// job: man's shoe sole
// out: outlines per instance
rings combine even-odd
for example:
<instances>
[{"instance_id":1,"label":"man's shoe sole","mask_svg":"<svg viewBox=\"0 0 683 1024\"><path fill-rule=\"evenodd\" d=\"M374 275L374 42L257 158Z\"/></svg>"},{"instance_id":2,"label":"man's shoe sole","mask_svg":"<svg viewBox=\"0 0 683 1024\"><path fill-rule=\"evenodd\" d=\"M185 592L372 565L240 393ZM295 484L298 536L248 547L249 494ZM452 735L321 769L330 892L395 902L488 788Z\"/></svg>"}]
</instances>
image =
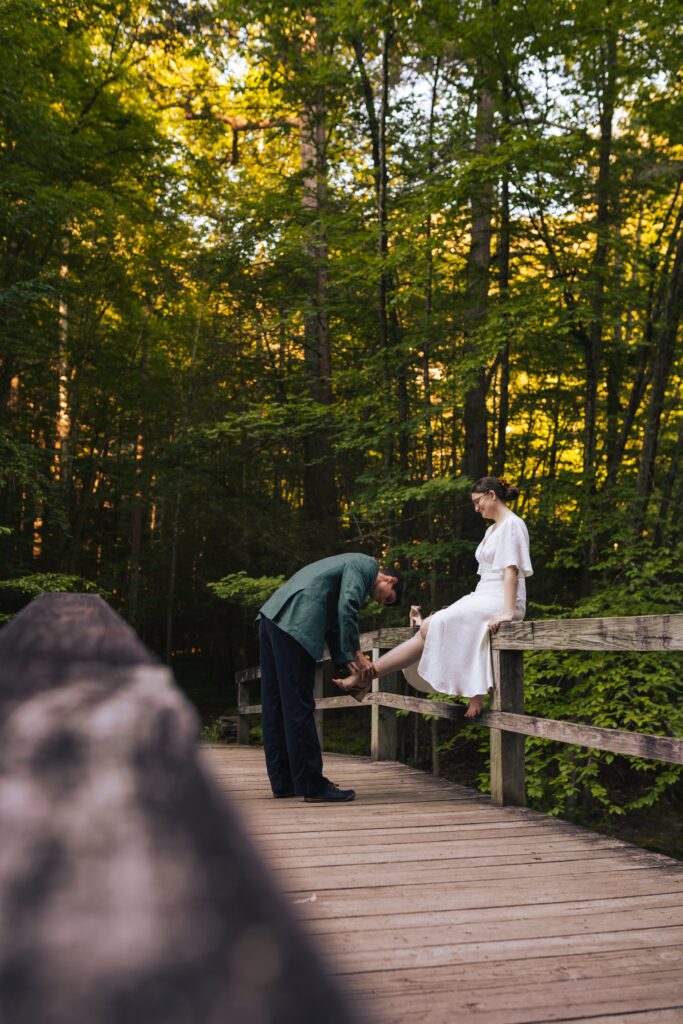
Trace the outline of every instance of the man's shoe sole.
<instances>
[{"instance_id":1,"label":"man's shoe sole","mask_svg":"<svg viewBox=\"0 0 683 1024\"><path fill-rule=\"evenodd\" d=\"M356 794L354 792L353 795L347 796L332 797L332 796L323 797L313 796L304 796L304 802L321 803L336 803L349 802L355 799Z\"/></svg>"}]
</instances>

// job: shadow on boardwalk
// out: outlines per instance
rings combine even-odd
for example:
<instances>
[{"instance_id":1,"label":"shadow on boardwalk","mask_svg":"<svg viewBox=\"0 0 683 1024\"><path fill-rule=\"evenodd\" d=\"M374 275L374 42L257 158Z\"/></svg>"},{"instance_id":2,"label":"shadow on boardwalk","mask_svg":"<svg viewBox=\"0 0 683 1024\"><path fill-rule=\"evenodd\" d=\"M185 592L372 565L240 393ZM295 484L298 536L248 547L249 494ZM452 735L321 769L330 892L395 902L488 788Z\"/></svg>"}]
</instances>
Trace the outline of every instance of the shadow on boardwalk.
<instances>
[{"instance_id":1,"label":"shadow on boardwalk","mask_svg":"<svg viewBox=\"0 0 683 1024\"><path fill-rule=\"evenodd\" d=\"M354 803L332 807L271 799L261 751L243 747L205 747L202 755L217 782L228 790L242 813L247 829L339 981L372 1020L395 1024L426 1018L430 1024L480 1022L495 1024L589 1020L595 1024L670 1024L683 1022L683 864L522 808L496 808L482 795L395 763L326 754L326 773L340 784L353 786L360 794Z\"/></svg>"}]
</instances>

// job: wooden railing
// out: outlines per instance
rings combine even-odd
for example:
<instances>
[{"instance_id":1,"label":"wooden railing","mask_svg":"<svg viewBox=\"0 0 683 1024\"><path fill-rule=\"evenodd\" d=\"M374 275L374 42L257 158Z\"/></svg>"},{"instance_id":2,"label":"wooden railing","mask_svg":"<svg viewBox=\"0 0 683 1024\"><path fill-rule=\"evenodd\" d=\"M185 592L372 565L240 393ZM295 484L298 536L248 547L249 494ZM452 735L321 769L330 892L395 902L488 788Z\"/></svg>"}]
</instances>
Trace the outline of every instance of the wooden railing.
<instances>
[{"instance_id":1,"label":"wooden railing","mask_svg":"<svg viewBox=\"0 0 683 1024\"><path fill-rule=\"evenodd\" d=\"M352 1024L357 1018L319 963L317 951L292 914L291 901L279 894L242 825L236 806L219 791L197 750L199 719L165 668L144 646L133 630L99 596L45 593L0 629L0 894L4 937L0 947L0 1014L3 1024L159 1024L163 1022L271 1021L275 1024Z\"/></svg>"},{"instance_id":2,"label":"wooden railing","mask_svg":"<svg viewBox=\"0 0 683 1024\"><path fill-rule=\"evenodd\" d=\"M629 732L524 715L523 651L527 650L642 651L683 651L683 614L503 623L493 640L494 688L489 711L482 714L478 724L491 730L491 798L496 805L525 805L524 736L530 736L648 759L683 764L683 739ZM397 752L397 710L425 714L464 723L464 706L407 696L397 692L401 685L397 676L388 676L374 681L373 690L361 705L350 697L323 697L324 666L330 659L324 659L317 665L315 681L316 721L322 744L324 711L349 707L371 709L371 754L374 760L395 760ZM260 705L249 704L249 683L260 678L259 667L236 672L238 691L238 742L249 743L249 725L247 716L261 713ZM362 635L361 648L374 659L414 634L413 628L395 628Z\"/></svg>"}]
</instances>

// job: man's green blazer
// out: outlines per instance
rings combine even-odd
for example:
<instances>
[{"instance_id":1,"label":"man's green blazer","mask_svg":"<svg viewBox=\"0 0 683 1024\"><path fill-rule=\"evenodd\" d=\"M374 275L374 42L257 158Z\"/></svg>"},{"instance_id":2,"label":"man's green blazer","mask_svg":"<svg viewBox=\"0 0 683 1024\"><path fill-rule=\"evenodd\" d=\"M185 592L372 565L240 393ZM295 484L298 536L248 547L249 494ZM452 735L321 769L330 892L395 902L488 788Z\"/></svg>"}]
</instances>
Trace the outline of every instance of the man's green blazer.
<instances>
[{"instance_id":1,"label":"man's green blazer","mask_svg":"<svg viewBox=\"0 0 683 1024\"><path fill-rule=\"evenodd\" d=\"M352 660L360 645L358 621L360 609L376 580L379 569L377 560L359 552L328 557L305 566L284 583L262 606L259 613L270 620L300 643L316 661L322 658L326 641L334 664L341 667Z\"/></svg>"}]
</instances>

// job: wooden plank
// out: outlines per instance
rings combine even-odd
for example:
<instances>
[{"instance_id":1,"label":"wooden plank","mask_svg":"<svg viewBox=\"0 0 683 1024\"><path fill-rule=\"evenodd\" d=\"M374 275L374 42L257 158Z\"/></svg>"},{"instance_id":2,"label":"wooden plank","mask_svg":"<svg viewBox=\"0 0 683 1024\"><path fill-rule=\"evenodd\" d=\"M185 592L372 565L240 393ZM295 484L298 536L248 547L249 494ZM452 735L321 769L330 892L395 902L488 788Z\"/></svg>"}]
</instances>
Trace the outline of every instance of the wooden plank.
<instances>
[{"instance_id":1,"label":"wooden plank","mask_svg":"<svg viewBox=\"0 0 683 1024\"><path fill-rule=\"evenodd\" d=\"M414 626L406 626L404 627L387 627L361 634L360 638L361 648L364 652L370 652L374 649L381 651L392 649L413 636L415 632Z\"/></svg>"},{"instance_id":2,"label":"wooden plank","mask_svg":"<svg viewBox=\"0 0 683 1024\"><path fill-rule=\"evenodd\" d=\"M243 745L248 745L250 738L249 722L243 709L248 704L249 696L249 688L247 682L242 682L237 685L238 695L238 714L237 743Z\"/></svg>"},{"instance_id":3,"label":"wooden plank","mask_svg":"<svg viewBox=\"0 0 683 1024\"><path fill-rule=\"evenodd\" d=\"M436 1024L528 1024L632 1015L671 1010L682 1004L680 971L683 966L683 865L520 807L494 808L482 795L395 763L326 755L325 772L336 780L350 779L359 794L356 802L335 809L268 800L258 751L237 750L235 785L244 785L241 802L261 851L290 902L325 953L348 994L371 1018L391 1024L411 1024L418 1012Z\"/></svg>"},{"instance_id":4,"label":"wooden plank","mask_svg":"<svg viewBox=\"0 0 683 1024\"><path fill-rule=\"evenodd\" d=\"M395 710L381 701L372 702L371 721L371 756L374 761L395 761L397 756L397 723ZM388 693L397 692L399 685L397 674L393 674L382 680L382 691ZM374 679L372 685L373 693L379 696L380 680ZM374 647L372 654L373 663L380 657L381 651L379 647Z\"/></svg>"},{"instance_id":5,"label":"wooden plank","mask_svg":"<svg viewBox=\"0 0 683 1024\"><path fill-rule=\"evenodd\" d=\"M683 740L671 737L662 737L546 719L493 710L481 716L481 724L488 727L500 727L510 732L627 755L679 764L683 764Z\"/></svg>"},{"instance_id":6,"label":"wooden plank","mask_svg":"<svg viewBox=\"0 0 683 1024\"><path fill-rule=\"evenodd\" d=\"M237 685L258 680L261 678L260 665L235 672L235 681Z\"/></svg>"},{"instance_id":7,"label":"wooden plank","mask_svg":"<svg viewBox=\"0 0 683 1024\"><path fill-rule=\"evenodd\" d=\"M575 917L598 916L616 916L623 921L629 920L645 910L655 909L664 911L675 910L678 915L683 914L683 892L582 900L551 904L499 906L481 908L439 910L434 912L416 913L400 910L384 915L367 915L363 917L309 918L306 929L313 934L340 935L346 933L361 935L375 931L381 934L392 929L400 929L404 936L418 929L446 928L452 932L473 926L477 928L520 926L528 922L530 928L536 921L539 928L544 921L549 929L560 930Z\"/></svg>"},{"instance_id":8,"label":"wooden plank","mask_svg":"<svg viewBox=\"0 0 683 1024\"><path fill-rule=\"evenodd\" d=\"M517 805L522 806L526 805L524 750L524 735L491 728L490 739L491 761L490 769L491 799L495 806ZM494 685L491 703L492 710L521 714L524 709L523 657L520 651L498 651L493 651Z\"/></svg>"},{"instance_id":9,"label":"wooden plank","mask_svg":"<svg viewBox=\"0 0 683 1024\"><path fill-rule=\"evenodd\" d=\"M520 1008L527 992L536 1000L541 985L552 999L546 1005L554 1010L553 1019L562 1019L568 1003L561 999L555 985L576 981L589 999L582 1001L589 1014L591 1002L599 1003L601 985L628 988L647 978L677 978L680 993L683 963L683 946L673 945L653 949L645 947L637 950L613 950L586 954L576 953L566 956L544 957L541 951L536 959L501 959L487 964L484 984L466 989L467 999L476 1001L490 993L493 1005L500 1005L506 997ZM373 970L371 960L354 975L347 975L344 982L355 992L374 992L383 1002L395 995L410 996L408 1001L413 1003L441 993L447 995L462 992L464 973L454 971L455 963L431 968L416 968L399 971ZM557 1003L552 997L554 991L557 996ZM603 1013L609 1008L601 1007Z\"/></svg>"},{"instance_id":10,"label":"wooden plank","mask_svg":"<svg viewBox=\"0 0 683 1024\"><path fill-rule=\"evenodd\" d=\"M386 692L382 691L369 694L360 706L364 706L367 703L376 703L384 706L447 719L458 722L464 722L465 705L461 703L450 703L422 698L415 698L411 696Z\"/></svg>"},{"instance_id":11,"label":"wooden plank","mask_svg":"<svg viewBox=\"0 0 683 1024\"><path fill-rule=\"evenodd\" d=\"M452 935L447 942L416 946L412 941L398 946L375 948L367 959L373 971L385 968L394 971L418 968L434 968L455 963L484 965L492 961L509 960L532 960L540 957L570 957L573 953L592 954L608 951L619 951L677 946L683 950L683 924L659 927L573 934L547 935L543 937L492 939L481 941L471 935L467 941L460 941ZM336 974L358 974L359 949L341 950L332 945Z\"/></svg>"},{"instance_id":12,"label":"wooden plank","mask_svg":"<svg viewBox=\"0 0 683 1024\"><path fill-rule=\"evenodd\" d=\"M676 892L683 893L683 871L653 872L647 868L619 873L609 872L581 877L569 877L560 883L552 879L536 880L522 891L507 880L498 883L489 881L484 885L445 882L436 887L428 883L422 884L412 876L410 886L396 886L393 890L370 886L349 890L339 889L324 894L315 902L311 917L362 916L394 913L398 910L412 913L485 907L554 904L599 898L633 896ZM311 887L302 884L301 893L311 892Z\"/></svg>"},{"instance_id":13,"label":"wooden plank","mask_svg":"<svg viewBox=\"0 0 683 1024\"><path fill-rule=\"evenodd\" d=\"M309 856L298 850L290 851L289 846L271 851L269 858L270 866L293 866L299 868L322 866L360 866L404 864L414 861L421 862L426 871L443 860L465 859L469 858L478 860L479 856L497 863L499 856L513 858L518 852L523 855L534 855L539 849L539 839L537 835L501 839L495 848L489 839L473 839L466 837L428 844L428 849L419 841L396 849L388 843L378 847L365 847L358 851L347 848L345 856L343 846L340 852L313 851ZM543 840L542 849L544 854L576 852L586 855L597 850L623 851L623 844L618 840L595 835L594 841L589 841L579 832L571 838L565 835L556 837L555 841ZM639 859L635 856L626 859L628 863L640 864ZM649 855L646 851L640 851L646 862ZM541 862L529 860L532 867ZM425 877L420 874L420 883Z\"/></svg>"},{"instance_id":14,"label":"wooden plank","mask_svg":"<svg viewBox=\"0 0 683 1024\"><path fill-rule=\"evenodd\" d=\"M297 866L272 864L271 868L278 883L286 892L295 894L302 891L315 892L319 901L329 893L343 888L348 894L357 889L372 890L374 895L383 892L397 892L404 883L406 870L419 872L420 884L438 887L451 881L454 873L467 874L472 862L465 855L449 859L443 858L431 866L417 857L402 864L373 863L359 867L353 872L341 865L307 866L303 891L301 871ZM507 865L499 858L483 857L477 868L477 877L480 884L507 882L507 886L518 885L523 890L534 887L537 882L551 880L562 874L572 883L594 876L644 870L646 866L624 861L619 850L611 850L599 855L586 856L583 861L576 850L572 859L559 855L557 860L534 864L532 852L512 858Z\"/></svg>"},{"instance_id":15,"label":"wooden plank","mask_svg":"<svg viewBox=\"0 0 683 1024\"><path fill-rule=\"evenodd\" d=\"M655 1010L647 1010L640 1012L628 1012L628 1024L680 1024L683 1019L683 999L680 1005L671 1009L667 1008ZM615 1016L611 1014L607 1016L591 1016L589 1024L625 1024L623 1015ZM563 1024L579 1024L587 1019L583 1016L579 1017L563 1018Z\"/></svg>"},{"instance_id":16,"label":"wooden plank","mask_svg":"<svg viewBox=\"0 0 683 1024\"><path fill-rule=\"evenodd\" d=\"M645 928L667 928L671 925L680 926L683 922L683 905L633 909L627 914L621 909L610 912L589 908L580 913L561 915L557 907L552 914L520 915L507 920L496 917L492 910L488 919L469 914L469 920L454 920L447 923L412 924L409 935L411 949L426 946L440 946L444 943L453 942L455 937L461 942L493 942L523 939L532 940L543 940L560 936L582 936L600 933L616 933ZM369 929L358 927L330 932L325 942L326 948L335 952L350 953L354 950L369 953L399 949L406 946L406 920L386 918L386 927Z\"/></svg>"},{"instance_id":17,"label":"wooden plank","mask_svg":"<svg viewBox=\"0 0 683 1024\"><path fill-rule=\"evenodd\" d=\"M483 713L477 724L484 727L525 736L530 736L632 756L678 764L683 764L683 739L649 735L523 715L493 709ZM323 710L349 707L364 708L373 705L439 717L464 724L464 705L412 697L394 693L377 692L369 694L361 704L349 697L324 698L315 704ZM261 705L247 705L240 710L241 715L261 713Z\"/></svg>"},{"instance_id":18,"label":"wooden plank","mask_svg":"<svg viewBox=\"0 0 683 1024\"><path fill-rule=\"evenodd\" d=\"M500 650L530 650L534 649L604 651L670 651L683 650L683 613L667 615L527 621L503 623L492 641L493 648Z\"/></svg>"},{"instance_id":19,"label":"wooden plank","mask_svg":"<svg viewBox=\"0 0 683 1024\"><path fill-rule=\"evenodd\" d=\"M469 983L460 980L460 986L451 981L451 989L442 993L416 993L411 989L388 996L373 989L369 1004L378 1009L379 1019L387 1024L410 1024L423 1013L427 999L431 1008L429 1024L517 1024L564 1024L572 1020L591 1022L611 1010L615 1011L620 1024L630 1024L633 1012L680 1006L683 1002L676 970L667 969L638 976L588 984L580 977L572 978L569 967L560 962L547 961L549 980L528 987L525 993L521 984L509 992L493 989L488 982L489 968L487 964L486 983L479 983L475 974ZM557 980L556 973L563 970L566 977Z\"/></svg>"}]
</instances>

